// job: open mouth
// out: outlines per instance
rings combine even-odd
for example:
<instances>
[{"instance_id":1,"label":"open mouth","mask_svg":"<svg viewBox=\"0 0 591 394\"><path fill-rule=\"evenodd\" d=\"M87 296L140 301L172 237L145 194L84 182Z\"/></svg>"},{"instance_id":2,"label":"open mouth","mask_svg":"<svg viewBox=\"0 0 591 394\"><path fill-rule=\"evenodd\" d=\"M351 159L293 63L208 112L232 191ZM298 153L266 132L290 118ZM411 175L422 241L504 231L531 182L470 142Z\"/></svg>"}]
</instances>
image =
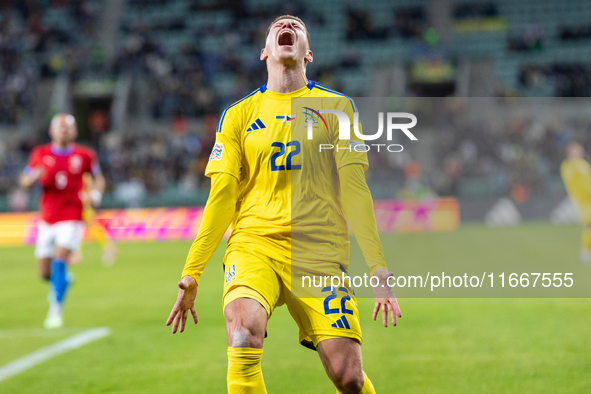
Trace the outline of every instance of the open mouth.
<instances>
[{"instance_id":1,"label":"open mouth","mask_svg":"<svg viewBox=\"0 0 591 394\"><path fill-rule=\"evenodd\" d=\"M278 45L281 46L292 46L294 43L295 39L294 34L292 31L288 30L284 30L279 34L278 39Z\"/></svg>"}]
</instances>

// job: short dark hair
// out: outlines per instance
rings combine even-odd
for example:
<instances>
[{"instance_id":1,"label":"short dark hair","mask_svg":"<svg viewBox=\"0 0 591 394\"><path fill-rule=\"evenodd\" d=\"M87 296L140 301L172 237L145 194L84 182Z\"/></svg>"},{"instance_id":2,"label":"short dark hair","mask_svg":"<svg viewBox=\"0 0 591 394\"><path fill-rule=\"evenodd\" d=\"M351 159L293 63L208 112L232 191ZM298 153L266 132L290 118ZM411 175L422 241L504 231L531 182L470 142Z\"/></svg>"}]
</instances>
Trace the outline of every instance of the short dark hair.
<instances>
[{"instance_id":1,"label":"short dark hair","mask_svg":"<svg viewBox=\"0 0 591 394\"><path fill-rule=\"evenodd\" d=\"M309 46L310 48L310 37L309 33L305 24L299 17L287 14L278 17L272 22L271 23L268 28L265 37L265 41L267 39L271 29L274 24L278 21L282 19L291 19L296 21L303 25L306 31L306 34Z\"/></svg>"}]
</instances>

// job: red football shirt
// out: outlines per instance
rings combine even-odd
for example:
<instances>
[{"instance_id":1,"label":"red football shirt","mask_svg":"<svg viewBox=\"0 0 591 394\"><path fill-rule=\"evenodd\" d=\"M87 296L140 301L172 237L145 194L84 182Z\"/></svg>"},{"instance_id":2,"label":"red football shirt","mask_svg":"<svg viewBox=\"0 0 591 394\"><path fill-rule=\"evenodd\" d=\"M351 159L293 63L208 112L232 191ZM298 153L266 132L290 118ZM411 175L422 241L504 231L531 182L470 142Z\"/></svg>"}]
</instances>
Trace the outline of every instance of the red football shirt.
<instances>
[{"instance_id":1,"label":"red football shirt","mask_svg":"<svg viewBox=\"0 0 591 394\"><path fill-rule=\"evenodd\" d=\"M42 170L42 175L39 180L43 189L43 193L40 203L41 219L50 224L62 221L73 220L82 220L83 206L80 195L83 188L83 173L90 173L94 176L100 173L100 169L95 152L91 149L73 143L67 148L61 149L51 144L47 144L35 148L31 153L28 165L25 171Z\"/></svg>"}]
</instances>

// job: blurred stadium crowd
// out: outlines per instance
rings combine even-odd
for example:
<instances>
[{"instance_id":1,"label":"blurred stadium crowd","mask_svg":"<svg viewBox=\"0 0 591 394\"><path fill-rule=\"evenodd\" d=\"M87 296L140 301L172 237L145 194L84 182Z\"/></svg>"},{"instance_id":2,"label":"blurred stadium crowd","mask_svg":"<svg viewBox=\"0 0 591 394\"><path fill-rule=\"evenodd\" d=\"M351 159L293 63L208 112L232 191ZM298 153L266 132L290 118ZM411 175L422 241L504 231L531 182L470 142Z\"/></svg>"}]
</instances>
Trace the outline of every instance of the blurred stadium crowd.
<instances>
[{"instance_id":1,"label":"blurred stadium crowd","mask_svg":"<svg viewBox=\"0 0 591 394\"><path fill-rule=\"evenodd\" d=\"M2 0L0 7L0 210L19 210L27 208L16 182L31 147L46 140L47 121L56 109L51 90L41 90L42 84L67 75L70 93L85 82L131 80L127 103L123 105L126 122L113 122L113 108L81 112L70 104L83 128L81 139L96 148L109 183L106 206L169 205L204 203L208 186L202 175L213 142L215 125L222 109L266 82L265 64L258 59L268 24L277 15L288 13L302 17L310 31L315 60L308 68L308 77L352 96L392 95L405 96L524 96L585 97L591 94L591 9L581 0L552 1L466 0L437 2L424 0L377 0L362 5L353 2L300 0L287 3L267 0ZM476 196L552 192L565 144L578 136L590 147L591 122L564 120L547 125L526 117L510 124L494 125L486 122L456 125L451 122L433 154L438 165L430 167L410 153L391 159L376 155L370 179L376 182L377 197L436 195ZM389 85L376 78L378 68L400 76ZM378 180L394 178L399 190L380 190ZM104 34L115 25L115 34Z\"/></svg>"}]
</instances>

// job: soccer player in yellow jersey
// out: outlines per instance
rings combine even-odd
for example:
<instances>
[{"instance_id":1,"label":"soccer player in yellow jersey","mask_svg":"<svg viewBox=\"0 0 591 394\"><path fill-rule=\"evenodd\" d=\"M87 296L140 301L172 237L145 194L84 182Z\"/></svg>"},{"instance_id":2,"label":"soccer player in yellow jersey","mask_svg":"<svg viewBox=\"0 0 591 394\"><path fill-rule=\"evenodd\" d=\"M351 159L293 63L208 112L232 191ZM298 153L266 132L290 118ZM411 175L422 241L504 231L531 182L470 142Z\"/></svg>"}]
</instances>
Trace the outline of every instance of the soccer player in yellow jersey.
<instances>
[{"instance_id":1,"label":"soccer player in yellow jersey","mask_svg":"<svg viewBox=\"0 0 591 394\"><path fill-rule=\"evenodd\" d=\"M266 393L261 368L262 349L268 320L275 307L286 304L300 331L299 343L317 350L327 373L339 393L364 394L375 393L374 387L362 368L361 345L362 340L357 305L352 289L344 287L322 289L329 292L321 297L293 297L292 268L298 267L337 275L347 270L349 263L348 218L372 274L380 280L374 290L376 297L373 318L382 310L382 323L387 328L389 318L394 326L402 313L387 280L393 273L388 272L376 225L371 196L363 174L368 165L366 153L352 149L360 140L340 140L335 115L316 118L324 125L313 131L313 141L298 140L295 123L300 122L300 132L305 134L304 114L292 112L292 104L302 97L317 101L322 109L337 109L347 114L352 121L357 108L350 98L306 78L306 65L313 60L309 36L304 23L298 17L283 15L270 24L260 57L267 65L269 82L222 112L216 132L216 141L205 172L213 182L198 234L190 250L179 284L178 298L167 321L173 332L183 332L189 311L197 324L197 317L194 304L200 276L229 225L232 229L224 259L225 279L223 302L228 344L228 393ZM319 143L341 147L338 151L318 151Z\"/></svg>"},{"instance_id":2,"label":"soccer player in yellow jersey","mask_svg":"<svg viewBox=\"0 0 591 394\"><path fill-rule=\"evenodd\" d=\"M114 264L117 252L117 248L104 226L96 220L96 213L91 201L98 199L97 196L93 197L93 192L89 187L91 180L92 180L87 173L83 178L84 187L81 196L83 207L82 218L86 225L88 230L88 235L92 238L96 240L103 249L102 262L105 266L111 266ZM75 265L80 263L82 259L82 253L79 251L70 255L70 264Z\"/></svg>"},{"instance_id":3,"label":"soccer player in yellow jersey","mask_svg":"<svg viewBox=\"0 0 591 394\"><path fill-rule=\"evenodd\" d=\"M567 146L567 159L562 163L561 170L561 174L568 193L572 201L577 205L583 227L581 252L580 257L582 263L587 264L591 264L591 166L584 158L584 149L581 144L574 142Z\"/></svg>"}]
</instances>

